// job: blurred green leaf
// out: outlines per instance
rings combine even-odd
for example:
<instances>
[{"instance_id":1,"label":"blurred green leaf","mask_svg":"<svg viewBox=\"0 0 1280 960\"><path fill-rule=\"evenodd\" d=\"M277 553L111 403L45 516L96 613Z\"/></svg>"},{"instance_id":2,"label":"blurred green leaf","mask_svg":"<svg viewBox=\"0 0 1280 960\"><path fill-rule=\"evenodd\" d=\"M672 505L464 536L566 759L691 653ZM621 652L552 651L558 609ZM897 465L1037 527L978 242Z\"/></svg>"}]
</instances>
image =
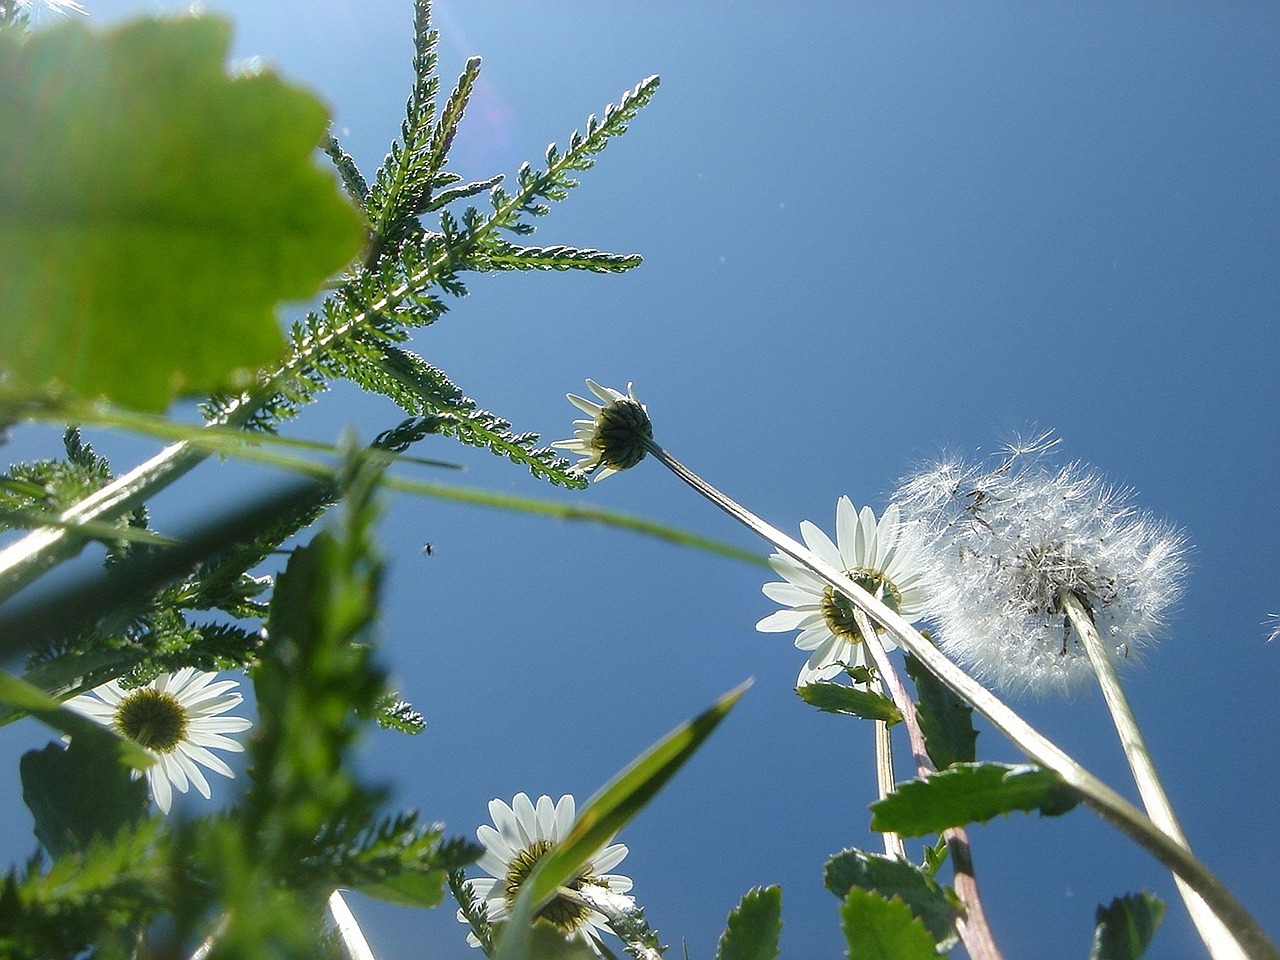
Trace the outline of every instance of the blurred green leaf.
<instances>
[{"instance_id":1,"label":"blurred green leaf","mask_svg":"<svg viewBox=\"0 0 1280 960\"><path fill-rule=\"evenodd\" d=\"M1136 960L1144 954L1161 922L1165 912L1164 903L1153 894L1144 892L1137 894L1130 894L1114 899L1108 907L1098 906L1096 912L1096 929L1089 960Z\"/></svg>"},{"instance_id":2,"label":"blurred green leaf","mask_svg":"<svg viewBox=\"0 0 1280 960\"><path fill-rule=\"evenodd\" d=\"M747 681L722 697L708 710L674 730L643 753L600 790L580 812L574 826L561 842L543 857L525 881L499 936L495 956L499 960L531 960L531 918L556 895L557 889L579 875L593 855L609 842L627 821L640 811L710 735L751 684Z\"/></svg>"},{"instance_id":3,"label":"blurred green leaf","mask_svg":"<svg viewBox=\"0 0 1280 960\"><path fill-rule=\"evenodd\" d=\"M855 887L849 891L841 910L842 925L848 947L848 960L937 960L934 939L906 905L899 900L888 900L878 894Z\"/></svg>"},{"instance_id":4,"label":"blurred green leaf","mask_svg":"<svg viewBox=\"0 0 1280 960\"><path fill-rule=\"evenodd\" d=\"M137 770L147 769L155 759L140 746L82 715L71 710L29 682L0 671L0 703L36 717L59 732L80 740L84 746L102 754L117 765L122 764Z\"/></svg>"},{"instance_id":5,"label":"blurred green leaf","mask_svg":"<svg viewBox=\"0 0 1280 960\"><path fill-rule=\"evenodd\" d=\"M41 750L30 750L22 756L19 767L24 800L33 816L35 836L48 853L55 858L67 852L87 850L95 839L112 839L124 826L133 824L147 816L148 794L145 780L131 778L129 770L119 762L113 750L103 750L100 742L77 735L66 749L59 743L51 743Z\"/></svg>"},{"instance_id":6,"label":"blurred green leaf","mask_svg":"<svg viewBox=\"0 0 1280 960\"><path fill-rule=\"evenodd\" d=\"M972 724L973 709L941 682L912 655L906 655L906 671L915 684L919 700L918 714L928 753L938 770L942 770L956 763L975 762L977 733Z\"/></svg>"},{"instance_id":7,"label":"blurred green leaf","mask_svg":"<svg viewBox=\"0 0 1280 960\"><path fill-rule=\"evenodd\" d=\"M388 878L380 883L358 884L353 888L366 896L403 906L432 909L442 902L447 870L433 870L428 872L419 873L405 872Z\"/></svg>"},{"instance_id":8,"label":"blurred green leaf","mask_svg":"<svg viewBox=\"0 0 1280 960\"><path fill-rule=\"evenodd\" d=\"M133 409L162 409L176 392L205 392L229 382L235 371L269 364L282 353L284 341L273 313L277 302L311 297L324 279L354 258L365 238L361 217L311 156L325 133L327 114L319 100L268 72L230 76L224 68L231 26L219 17L140 19L97 33L70 21L20 41L11 30L0 37L0 254L7 276L0 290L0 359L12 391L30 393L55 385L89 399L104 396Z\"/></svg>"},{"instance_id":9,"label":"blurred green leaf","mask_svg":"<svg viewBox=\"0 0 1280 960\"><path fill-rule=\"evenodd\" d=\"M956 940L953 925L954 913L944 892L925 870L910 863L849 848L831 858L824 868L824 885L842 901L853 888L875 892L886 898L896 897L908 906L912 914L922 922L939 945L948 946Z\"/></svg>"},{"instance_id":10,"label":"blurred green leaf","mask_svg":"<svg viewBox=\"0 0 1280 960\"><path fill-rule=\"evenodd\" d=\"M829 681L817 681L797 688L796 692L806 702L825 712L847 715L873 720L883 720L892 726L902 720L901 713L891 700L877 693L860 690L847 685Z\"/></svg>"},{"instance_id":11,"label":"blurred green leaf","mask_svg":"<svg viewBox=\"0 0 1280 960\"><path fill-rule=\"evenodd\" d=\"M999 814L1037 810L1043 815L1056 816L1071 810L1078 801L1075 794L1056 773L1034 766L991 763L956 764L930 777L902 783L886 798L872 805L872 829L883 832L890 831L909 837L917 837L973 822L985 822Z\"/></svg>"},{"instance_id":12,"label":"blurred green leaf","mask_svg":"<svg viewBox=\"0 0 1280 960\"><path fill-rule=\"evenodd\" d=\"M778 943L781 930L781 889L777 885L764 888L755 888L746 893L738 906L730 913L726 928L718 944L716 960L772 960L779 955Z\"/></svg>"}]
</instances>

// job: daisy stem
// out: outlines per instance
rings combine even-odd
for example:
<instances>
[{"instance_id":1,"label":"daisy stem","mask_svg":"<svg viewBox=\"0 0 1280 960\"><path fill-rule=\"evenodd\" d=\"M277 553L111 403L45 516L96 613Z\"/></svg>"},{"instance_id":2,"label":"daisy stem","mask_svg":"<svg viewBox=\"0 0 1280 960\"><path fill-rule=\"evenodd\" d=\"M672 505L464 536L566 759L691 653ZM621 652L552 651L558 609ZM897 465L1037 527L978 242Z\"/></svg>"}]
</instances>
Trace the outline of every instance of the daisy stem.
<instances>
[{"instance_id":1,"label":"daisy stem","mask_svg":"<svg viewBox=\"0 0 1280 960\"><path fill-rule=\"evenodd\" d=\"M1115 670L1115 666L1098 633L1092 617L1074 592L1064 591L1059 596L1060 604L1081 639L1097 678L1144 805L1152 820L1186 850L1190 848L1157 772L1149 750ZM1197 893L1175 874L1174 879L1190 915L1215 960L1238 960L1245 955L1230 933Z\"/></svg>"},{"instance_id":2,"label":"daisy stem","mask_svg":"<svg viewBox=\"0 0 1280 960\"><path fill-rule=\"evenodd\" d=\"M963 915L956 920L956 930L972 960L1004 960L987 919L976 877L968 835L964 827L952 827L942 831L951 859L955 891L965 909ZM903 718L919 776L923 777L935 771L925 740L913 699L909 695L898 671L881 643L877 639L867 645L880 675ZM877 636L869 617L860 607L854 607L854 615L863 638Z\"/></svg>"},{"instance_id":3,"label":"daisy stem","mask_svg":"<svg viewBox=\"0 0 1280 960\"><path fill-rule=\"evenodd\" d=\"M985 717L1031 760L1058 774L1097 813L1132 839L1191 886L1220 918L1251 960L1280 960L1280 950L1243 905L1207 867L1120 794L1104 783L1033 727L994 694L965 673L901 617L843 573L700 478L650 439L646 440L646 449L691 487L762 538L831 585L867 613L940 680Z\"/></svg>"},{"instance_id":4,"label":"daisy stem","mask_svg":"<svg viewBox=\"0 0 1280 960\"><path fill-rule=\"evenodd\" d=\"M335 889L330 895L327 902L328 908L345 953L349 960L376 960L353 913L339 890Z\"/></svg>"},{"instance_id":5,"label":"daisy stem","mask_svg":"<svg viewBox=\"0 0 1280 960\"><path fill-rule=\"evenodd\" d=\"M879 799L884 799L896 786L892 753L892 744L888 724L882 720L874 720L875 734L877 785ZM896 832L884 831L883 838L886 855L896 860L906 860L905 849L901 838Z\"/></svg>"}]
</instances>

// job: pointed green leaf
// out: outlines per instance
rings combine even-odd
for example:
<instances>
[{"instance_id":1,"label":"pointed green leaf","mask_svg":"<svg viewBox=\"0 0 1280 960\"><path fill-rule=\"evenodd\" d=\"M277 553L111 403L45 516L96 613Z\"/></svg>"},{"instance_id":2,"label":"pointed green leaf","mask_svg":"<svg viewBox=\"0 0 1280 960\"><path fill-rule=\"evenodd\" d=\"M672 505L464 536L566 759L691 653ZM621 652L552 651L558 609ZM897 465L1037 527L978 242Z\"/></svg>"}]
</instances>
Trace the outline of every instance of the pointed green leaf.
<instances>
[{"instance_id":1,"label":"pointed green leaf","mask_svg":"<svg viewBox=\"0 0 1280 960\"><path fill-rule=\"evenodd\" d=\"M0 289L0 360L11 390L36 393L53 384L90 400L101 395L132 408L161 409L176 392L205 392L229 382L237 371L269 364L285 346L273 312L280 301L305 298L356 254L365 239L361 216L341 195L331 174L317 167L311 155L325 134L326 112L320 101L269 73L230 76L223 67L230 40L230 25L219 17L141 19L98 33L70 22L19 41L12 30L0 37L0 257L7 277Z\"/></svg>"},{"instance_id":2,"label":"pointed green leaf","mask_svg":"<svg viewBox=\"0 0 1280 960\"><path fill-rule=\"evenodd\" d=\"M910 863L849 848L827 861L824 872L824 885L843 901L851 889L857 888L878 893L885 898L897 897L907 905L913 915L922 921L938 945L950 946L956 937L953 927L954 912L943 891L925 870Z\"/></svg>"},{"instance_id":3,"label":"pointed green leaf","mask_svg":"<svg viewBox=\"0 0 1280 960\"><path fill-rule=\"evenodd\" d=\"M744 895L738 907L730 913L725 931L719 941L716 960L774 960L779 954L778 942L781 930L781 889L777 885L764 888L754 888Z\"/></svg>"},{"instance_id":4,"label":"pointed green leaf","mask_svg":"<svg viewBox=\"0 0 1280 960\"><path fill-rule=\"evenodd\" d=\"M42 751L30 750L21 757L20 770L24 800L33 815L35 835L42 845L55 859L67 851L85 851L95 838L113 838L123 826L143 819L148 809L147 787L143 780L131 778L128 769L119 763L111 750L102 750L100 743L78 736L65 748L59 743L50 743Z\"/></svg>"},{"instance_id":5,"label":"pointed green leaf","mask_svg":"<svg viewBox=\"0 0 1280 960\"><path fill-rule=\"evenodd\" d=\"M1108 907L1097 907L1095 937L1088 960L1138 960L1148 947L1164 915L1165 907L1162 901L1151 893L1143 892L1114 899Z\"/></svg>"},{"instance_id":6,"label":"pointed green leaf","mask_svg":"<svg viewBox=\"0 0 1280 960\"><path fill-rule=\"evenodd\" d=\"M367 896L398 905L431 909L442 903L447 870L433 870L425 872L403 872L376 883L363 883L354 885L354 889Z\"/></svg>"},{"instance_id":7,"label":"pointed green leaf","mask_svg":"<svg viewBox=\"0 0 1280 960\"><path fill-rule=\"evenodd\" d=\"M901 713L891 700L879 694L830 681L817 681L797 688L796 692L805 701L823 711L874 720L882 720L892 725L902 721Z\"/></svg>"},{"instance_id":8,"label":"pointed green leaf","mask_svg":"<svg viewBox=\"0 0 1280 960\"><path fill-rule=\"evenodd\" d=\"M1072 809L1078 801L1073 791L1052 771L1029 765L1010 765L994 763L956 764L931 776L902 784L886 798L872 805L872 829L883 832L890 831L909 837L917 837L973 822L985 822L999 814L1036 810L1047 816L1060 815Z\"/></svg>"},{"instance_id":9,"label":"pointed green leaf","mask_svg":"<svg viewBox=\"0 0 1280 960\"><path fill-rule=\"evenodd\" d=\"M83 746L104 754L114 763L140 770L148 768L155 759L139 745L98 724L86 717L69 709L39 688L28 682L0 670L0 704L34 716L61 733L81 741Z\"/></svg>"},{"instance_id":10,"label":"pointed green leaf","mask_svg":"<svg viewBox=\"0 0 1280 960\"><path fill-rule=\"evenodd\" d=\"M906 905L899 900L888 900L878 894L855 887L850 890L841 909L842 924L848 947L848 960L937 960L934 939Z\"/></svg>"},{"instance_id":11,"label":"pointed green leaf","mask_svg":"<svg viewBox=\"0 0 1280 960\"><path fill-rule=\"evenodd\" d=\"M638 757L591 798L566 836L541 859L525 881L498 938L495 960L530 960L532 917L555 896L557 889L579 875L588 862L665 784L705 741L746 691L751 681L747 681L722 697L708 710L672 731Z\"/></svg>"},{"instance_id":12,"label":"pointed green leaf","mask_svg":"<svg viewBox=\"0 0 1280 960\"><path fill-rule=\"evenodd\" d=\"M974 762L976 758L976 743L977 733L972 724L973 709L941 682L913 656L906 655L906 671L915 683L919 699L918 714L928 753L938 770L942 770L956 763Z\"/></svg>"}]
</instances>

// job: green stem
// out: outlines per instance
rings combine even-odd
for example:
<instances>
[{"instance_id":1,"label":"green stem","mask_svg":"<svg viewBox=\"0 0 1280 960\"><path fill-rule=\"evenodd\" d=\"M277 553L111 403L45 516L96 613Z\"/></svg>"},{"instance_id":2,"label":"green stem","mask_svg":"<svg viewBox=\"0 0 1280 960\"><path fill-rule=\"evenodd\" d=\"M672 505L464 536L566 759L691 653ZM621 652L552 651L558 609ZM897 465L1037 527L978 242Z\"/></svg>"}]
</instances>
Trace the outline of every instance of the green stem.
<instances>
[{"instance_id":1,"label":"green stem","mask_svg":"<svg viewBox=\"0 0 1280 960\"><path fill-rule=\"evenodd\" d=\"M952 862L954 889L964 907L963 915L957 918L956 929L971 960L1004 960L988 921L978 885L967 831L962 826L947 828L942 834L947 843ZM873 638L867 645L881 678L889 689L891 697L901 713L919 776L926 777L936 770L929 755L915 702L909 694L895 665L888 655L865 611L855 605L854 614L861 636Z\"/></svg>"},{"instance_id":2,"label":"green stem","mask_svg":"<svg viewBox=\"0 0 1280 960\"><path fill-rule=\"evenodd\" d=\"M1097 631L1094 621L1076 594L1064 590L1058 600L1081 639L1100 686L1144 805L1152 820L1186 850L1190 848L1157 772L1144 737L1117 675L1114 664ZM1232 934L1207 906L1202 898L1175 874L1175 882L1191 917L1214 960L1237 960L1246 956Z\"/></svg>"},{"instance_id":3,"label":"green stem","mask_svg":"<svg viewBox=\"0 0 1280 960\"><path fill-rule=\"evenodd\" d=\"M683 481L748 528L831 585L885 628L891 636L955 693L970 704L1033 761L1059 775L1097 813L1135 841L1190 885L1231 931L1252 960L1280 960L1280 950L1243 905L1210 870L1145 815L1024 720L995 695L966 674L900 616L830 564L711 486L649 439L647 449Z\"/></svg>"},{"instance_id":4,"label":"green stem","mask_svg":"<svg viewBox=\"0 0 1280 960\"><path fill-rule=\"evenodd\" d=\"M892 743L887 723L882 720L874 721L875 733L876 763L878 798L882 800L890 794L896 785L892 753ZM882 834L886 855L891 858L902 861L906 861L906 852L901 838L896 832L886 831Z\"/></svg>"}]
</instances>

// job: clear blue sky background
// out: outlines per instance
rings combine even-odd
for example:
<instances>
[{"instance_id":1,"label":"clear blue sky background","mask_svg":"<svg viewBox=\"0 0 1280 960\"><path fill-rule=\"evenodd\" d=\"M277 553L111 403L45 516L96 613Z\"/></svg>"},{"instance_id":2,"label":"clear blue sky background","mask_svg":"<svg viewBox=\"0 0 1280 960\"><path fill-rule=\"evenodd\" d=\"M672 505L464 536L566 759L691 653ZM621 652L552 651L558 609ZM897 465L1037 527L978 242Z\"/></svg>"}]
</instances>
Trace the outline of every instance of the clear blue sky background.
<instances>
[{"instance_id":1,"label":"clear blue sky background","mask_svg":"<svg viewBox=\"0 0 1280 960\"><path fill-rule=\"evenodd\" d=\"M657 98L536 238L645 255L645 265L627 276L511 275L473 278L471 295L413 343L483 405L552 440L567 436L574 412L562 398L587 376L621 387L634 379L665 447L785 530L807 517L830 529L839 494L880 509L900 474L943 449L985 452L1017 430L1056 428L1065 452L1138 489L1141 505L1185 527L1193 548L1186 600L1145 667L1128 672L1128 689L1194 847L1279 937L1276 815L1280 643L1266 643L1265 615L1280 608L1277 268L1280 263L1280 6L1270 3L920 3L439 0L435 9L446 85L470 54L484 56L483 76L455 147L455 168L471 178L513 172L649 73L663 76ZM621 868L675 957L710 958L728 910L751 885L783 884L785 957L842 956L836 900L820 886L823 860L846 845L875 847L865 807L874 795L871 727L813 712L791 692L802 656L786 636L755 633L753 623L775 607L758 592L767 572L619 532L397 497L382 528L391 569L383 631L396 681L430 721L420 738L376 733L362 758L369 772L394 783L396 800L469 836L494 796L572 792L582 800L643 747L749 675L757 684L715 738L622 836L632 852ZM1150 956L1170 960L1204 956L1165 871L1087 811L1056 820L1006 819L972 831L979 877L1006 956L1065 960L1087 956L1095 905L1131 890L1154 889L1171 908ZM347 148L370 174L397 132L410 75L409 0L238 0L204 4L236 21L235 57L258 56L325 97ZM754 547L749 537L650 462L579 495L543 490L517 467L440 441L421 452L467 463L466 485L609 505ZM354 898L381 960L472 958L449 908L418 914ZM1022 701L1018 709L1122 792L1133 793L1099 696L1070 703ZM347 423L369 437L400 419L386 403L339 388L298 423L295 434L332 441ZM161 522L173 523L261 479L235 464L209 465L158 506ZM3 851L21 861L33 845L14 774L4 794ZM87 0L95 22L179 4ZM5 732L3 762L47 738L34 723ZM103 439L121 469L147 452L144 443ZM978 740L986 759L1018 757L989 729ZM39 448L35 433L10 448L18 456Z\"/></svg>"}]
</instances>

